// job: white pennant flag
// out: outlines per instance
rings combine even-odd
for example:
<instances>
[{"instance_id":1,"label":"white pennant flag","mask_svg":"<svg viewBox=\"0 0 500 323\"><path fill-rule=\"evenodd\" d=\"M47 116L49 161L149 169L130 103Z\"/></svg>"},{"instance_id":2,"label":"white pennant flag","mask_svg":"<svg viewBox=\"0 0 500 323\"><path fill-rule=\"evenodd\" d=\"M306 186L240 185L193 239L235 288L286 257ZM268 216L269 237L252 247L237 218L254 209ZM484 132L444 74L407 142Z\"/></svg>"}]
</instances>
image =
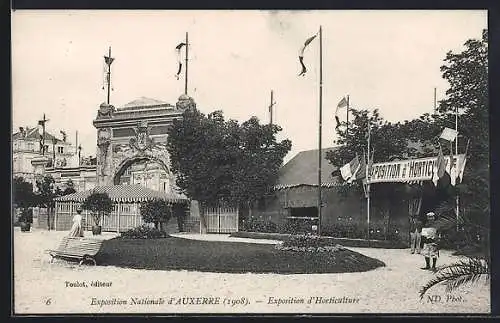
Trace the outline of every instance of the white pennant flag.
<instances>
[{"instance_id":1,"label":"white pennant flag","mask_svg":"<svg viewBox=\"0 0 500 323\"><path fill-rule=\"evenodd\" d=\"M453 142L456 138L458 134L459 133L455 130L450 128L446 128L446 126L440 136L440 138L448 141Z\"/></svg>"}]
</instances>

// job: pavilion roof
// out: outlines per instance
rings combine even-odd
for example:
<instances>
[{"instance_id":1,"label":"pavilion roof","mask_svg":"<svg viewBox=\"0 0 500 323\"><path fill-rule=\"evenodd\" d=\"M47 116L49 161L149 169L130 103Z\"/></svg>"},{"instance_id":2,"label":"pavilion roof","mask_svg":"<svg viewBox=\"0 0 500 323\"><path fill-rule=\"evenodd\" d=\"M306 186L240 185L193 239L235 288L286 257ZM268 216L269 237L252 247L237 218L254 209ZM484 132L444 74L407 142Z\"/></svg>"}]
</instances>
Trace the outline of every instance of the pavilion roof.
<instances>
[{"instance_id":1,"label":"pavilion roof","mask_svg":"<svg viewBox=\"0 0 500 323\"><path fill-rule=\"evenodd\" d=\"M301 151L285 164L279 171L278 176L278 180L274 188L278 190L302 186L318 187L318 149ZM322 187L334 187L342 185L342 181L339 180L338 176L332 175L339 168L332 165L326 158L326 152L335 149L335 147L330 148L324 148L322 151Z\"/></svg>"},{"instance_id":2,"label":"pavilion roof","mask_svg":"<svg viewBox=\"0 0 500 323\"><path fill-rule=\"evenodd\" d=\"M169 193L153 190L140 185L113 185L109 186L98 186L90 190L82 191L55 198L55 201L67 201L82 202L90 195L94 192L101 193L107 193L113 202L141 202L157 198L162 199L168 202L185 202L189 200L185 195L176 193Z\"/></svg>"}]
</instances>

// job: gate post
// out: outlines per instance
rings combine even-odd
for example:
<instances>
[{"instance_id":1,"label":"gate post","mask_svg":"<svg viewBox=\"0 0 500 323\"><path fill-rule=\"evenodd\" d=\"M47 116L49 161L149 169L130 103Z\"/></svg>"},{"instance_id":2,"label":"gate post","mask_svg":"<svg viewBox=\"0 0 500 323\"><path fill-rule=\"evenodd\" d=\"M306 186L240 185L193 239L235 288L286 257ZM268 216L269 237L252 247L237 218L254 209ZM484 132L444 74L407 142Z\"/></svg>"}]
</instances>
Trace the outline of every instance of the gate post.
<instances>
[{"instance_id":1,"label":"gate post","mask_svg":"<svg viewBox=\"0 0 500 323\"><path fill-rule=\"evenodd\" d=\"M221 210L220 205L217 209L218 223L218 234L222 233L221 232Z\"/></svg>"}]
</instances>

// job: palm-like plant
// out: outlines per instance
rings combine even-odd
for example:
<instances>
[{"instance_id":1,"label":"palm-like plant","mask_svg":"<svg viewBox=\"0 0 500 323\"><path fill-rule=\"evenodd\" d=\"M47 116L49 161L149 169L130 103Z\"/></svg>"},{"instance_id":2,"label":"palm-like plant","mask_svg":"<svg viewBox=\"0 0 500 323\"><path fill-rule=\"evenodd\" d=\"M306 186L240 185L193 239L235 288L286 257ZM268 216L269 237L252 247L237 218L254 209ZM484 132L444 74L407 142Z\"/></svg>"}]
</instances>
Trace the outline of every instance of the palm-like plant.
<instances>
[{"instance_id":1,"label":"palm-like plant","mask_svg":"<svg viewBox=\"0 0 500 323\"><path fill-rule=\"evenodd\" d=\"M475 284L481 282L488 283L490 280L490 268L488 259L479 257L467 257L455 263L438 268L435 277L422 287L419 293L421 300L428 290L433 287L440 284L444 284L446 287L445 291L448 293L466 284Z\"/></svg>"},{"instance_id":2,"label":"palm-like plant","mask_svg":"<svg viewBox=\"0 0 500 323\"><path fill-rule=\"evenodd\" d=\"M437 285L445 284L447 293L467 284L472 285L480 282L489 283L491 274L490 265L489 250L482 250L484 254L476 256L466 256L462 259L454 263L444 266L438 267L434 277L419 290L421 300L428 290ZM462 240L469 246L481 247L475 235L467 233L470 232L484 232L485 228L481 224L475 223L468 217L463 215L463 211L457 218L454 213L452 204L448 201L444 201L435 209L439 216L436 224L439 231L456 230L457 225L469 229L461 231L464 233Z\"/></svg>"}]
</instances>

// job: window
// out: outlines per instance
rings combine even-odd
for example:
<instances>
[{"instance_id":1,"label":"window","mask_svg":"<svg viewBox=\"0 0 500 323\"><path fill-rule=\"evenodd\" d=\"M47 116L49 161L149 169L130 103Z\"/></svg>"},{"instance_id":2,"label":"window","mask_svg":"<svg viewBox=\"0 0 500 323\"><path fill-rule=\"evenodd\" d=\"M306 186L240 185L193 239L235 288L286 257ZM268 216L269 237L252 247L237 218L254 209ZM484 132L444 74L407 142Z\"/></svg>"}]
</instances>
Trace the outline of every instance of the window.
<instances>
[{"instance_id":1,"label":"window","mask_svg":"<svg viewBox=\"0 0 500 323\"><path fill-rule=\"evenodd\" d=\"M64 150L64 147L60 147L62 146L58 147L57 146L57 150L59 154L63 154Z\"/></svg>"}]
</instances>

